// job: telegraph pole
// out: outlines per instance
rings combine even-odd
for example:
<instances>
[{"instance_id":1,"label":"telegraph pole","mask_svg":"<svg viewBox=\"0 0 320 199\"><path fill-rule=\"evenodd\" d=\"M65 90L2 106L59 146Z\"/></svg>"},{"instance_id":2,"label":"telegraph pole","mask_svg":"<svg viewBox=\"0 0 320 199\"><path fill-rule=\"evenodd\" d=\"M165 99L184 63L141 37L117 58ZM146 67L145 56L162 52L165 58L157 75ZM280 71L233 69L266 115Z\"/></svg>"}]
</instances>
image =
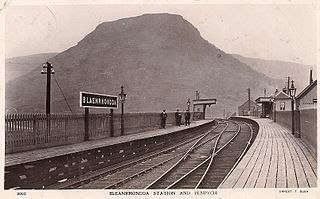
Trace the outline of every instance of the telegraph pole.
<instances>
[{"instance_id":1,"label":"telegraph pole","mask_svg":"<svg viewBox=\"0 0 320 199\"><path fill-rule=\"evenodd\" d=\"M41 72L41 74L46 74L47 76L46 96L46 114L47 130L45 138L45 142L49 142L49 138L51 133L50 130L51 132L50 112L50 102L51 84L51 74L54 74L54 72L52 64L48 62L47 61L44 65L43 63L43 68ZM45 68L46 70L46 71L44 70Z\"/></svg>"},{"instance_id":2,"label":"telegraph pole","mask_svg":"<svg viewBox=\"0 0 320 199\"><path fill-rule=\"evenodd\" d=\"M121 135L124 135L124 107L125 99L127 94L124 93L124 88L125 87L121 86L121 93L119 95L121 103Z\"/></svg>"},{"instance_id":3,"label":"telegraph pole","mask_svg":"<svg viewBox=\"0 0 320 199\"><path fill-rule=\"evenodd\" d=\"M44 65L43 63L43 68L45 69L46 67L46 71L42 69L41 74L46 74L47 76L46 94L46 114L49 115L50 113L50 101L51 85L51 74L54 74L53 65L51 63L47 62Z\"/></svg>"},{"instance_id":4,"label":"telegraph pole","mask_svg":"<svg viewBox=\"0 0 320 199\"><path fill-rule=\"evenodd\" d=\"M50 101L51 85L51 74L54 74L54 72L52 64L49 62L45 62L47 63L43 64L43 68L45 68L48 70L46 71L42 69L41 74L47 74L47 89L46 106L46 114L49 115L50 113Z\"/></svg>"}]
</instances>

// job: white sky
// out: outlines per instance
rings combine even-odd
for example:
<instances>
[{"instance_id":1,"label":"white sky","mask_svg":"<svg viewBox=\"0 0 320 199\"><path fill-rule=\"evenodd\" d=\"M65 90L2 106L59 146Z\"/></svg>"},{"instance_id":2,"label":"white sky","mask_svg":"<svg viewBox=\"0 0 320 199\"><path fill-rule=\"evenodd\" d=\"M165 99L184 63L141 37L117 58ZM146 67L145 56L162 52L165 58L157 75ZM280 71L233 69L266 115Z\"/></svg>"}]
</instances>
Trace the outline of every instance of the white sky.
<instances>
[{"instance_id":1,"label":"white sky","mask_svg":"<svg viewBox=\"0 0 320 199\"><path fill-rule=\"evenodd\" d=\"M146 5L141 3L132 5L125 4L121 5L36 5L21 6L11 5L5 8L5 48L6 58L10 57L49 52L61 52L73 46L96 27L99 23L116 20L122 18L140 15L146 13L171 13L181 15L198 29L203 37L205 39L227 53L234 53L250 57L281 60L301 63L311 65L316 65L317 41L317 14L316 6L311 4L232 4L202 4L198 5L178 4L152 4Z\"/></svg>"}]
</instances>

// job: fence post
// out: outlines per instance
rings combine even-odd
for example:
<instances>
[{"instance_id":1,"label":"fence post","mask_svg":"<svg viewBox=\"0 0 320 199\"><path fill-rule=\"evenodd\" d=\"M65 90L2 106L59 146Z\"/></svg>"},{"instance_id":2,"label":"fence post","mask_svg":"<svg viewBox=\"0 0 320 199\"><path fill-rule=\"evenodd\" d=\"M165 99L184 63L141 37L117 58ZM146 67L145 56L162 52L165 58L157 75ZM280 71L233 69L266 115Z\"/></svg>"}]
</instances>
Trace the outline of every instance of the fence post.
<instances>
[{"instance_id":1,"label":"fence post","mask_svg":"<svg viewBox=\"0 0 320 199\"><path fill-rule=\"evenodd\" d=\"M32 119L32 129L34 136L34 143L35 145L38 144L37 141L37 137L36 133L37 135L36 128L36 121L35 116L37 115L31 115Z\"/></svg>"},{"instance_id":2,"label":"fence post","mask_svg":"<svg viewBox=\"0 0 320 199\"><path fill-rule=\"evenodd\" d=\"M89 108L85 108L85 120L84 124L85 126L85 130L84 141L88 141L89 139Z\"/></svg>"}]
</instances>

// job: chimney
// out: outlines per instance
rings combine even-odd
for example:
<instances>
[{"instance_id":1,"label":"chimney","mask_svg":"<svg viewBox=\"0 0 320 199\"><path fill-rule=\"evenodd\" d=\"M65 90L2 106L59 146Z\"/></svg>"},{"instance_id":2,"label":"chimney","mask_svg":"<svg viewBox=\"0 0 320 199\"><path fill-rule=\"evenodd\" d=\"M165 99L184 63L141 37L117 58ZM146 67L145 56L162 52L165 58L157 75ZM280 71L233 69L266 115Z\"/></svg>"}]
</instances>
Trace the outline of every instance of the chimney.
<instances>
[{"instance_id":1,"label":"chimney","mask_svg":"<svg viewBox=\"0 0 320 199\"><path fill-rule=\"evenodd\" d=\"M312 66L310 69L310 78L309 82L310 80L309 84L311 85L313 83L312 72Z\"/></svg>"},{"instance_id":2,"label":"chimney","mask_svg":"<svg viewBox=\"0 0 320 199\"><path fill-rule=\"evenodd\" d=\"M199 100L200 98L200 92L198 91L196 91L196 100Z\"/></svg>"}]
</instances>

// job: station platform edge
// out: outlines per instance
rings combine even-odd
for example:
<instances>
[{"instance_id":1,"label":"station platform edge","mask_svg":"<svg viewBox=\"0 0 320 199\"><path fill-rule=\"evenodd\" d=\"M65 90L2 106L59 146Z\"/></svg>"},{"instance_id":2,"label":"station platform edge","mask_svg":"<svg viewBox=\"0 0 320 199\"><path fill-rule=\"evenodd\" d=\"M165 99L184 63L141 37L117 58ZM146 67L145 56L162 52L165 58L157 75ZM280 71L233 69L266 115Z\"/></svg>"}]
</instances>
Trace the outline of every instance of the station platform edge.
<instances>
[{"instance_id":1,"label":"station platform edge","mask_svg":"<svg viewBox=\"0 0 320 199\"><path fill-rule=\"evenodd\" d=\"M64 155L85 151L92 149L99 148L132 141L157 136L168 134L186 129L195 127L211 122L212 120L207 119L203 120L195 121L191 122L190 126L170 126L164 129L156 129L148 131L138 133L115 137L110 137L102 139L96 140L91 140L75 144L65 145L35 150L15 153L5 155L5 166L11 166L24 163L51 158Z\"/></svg>"}]
</instances>

